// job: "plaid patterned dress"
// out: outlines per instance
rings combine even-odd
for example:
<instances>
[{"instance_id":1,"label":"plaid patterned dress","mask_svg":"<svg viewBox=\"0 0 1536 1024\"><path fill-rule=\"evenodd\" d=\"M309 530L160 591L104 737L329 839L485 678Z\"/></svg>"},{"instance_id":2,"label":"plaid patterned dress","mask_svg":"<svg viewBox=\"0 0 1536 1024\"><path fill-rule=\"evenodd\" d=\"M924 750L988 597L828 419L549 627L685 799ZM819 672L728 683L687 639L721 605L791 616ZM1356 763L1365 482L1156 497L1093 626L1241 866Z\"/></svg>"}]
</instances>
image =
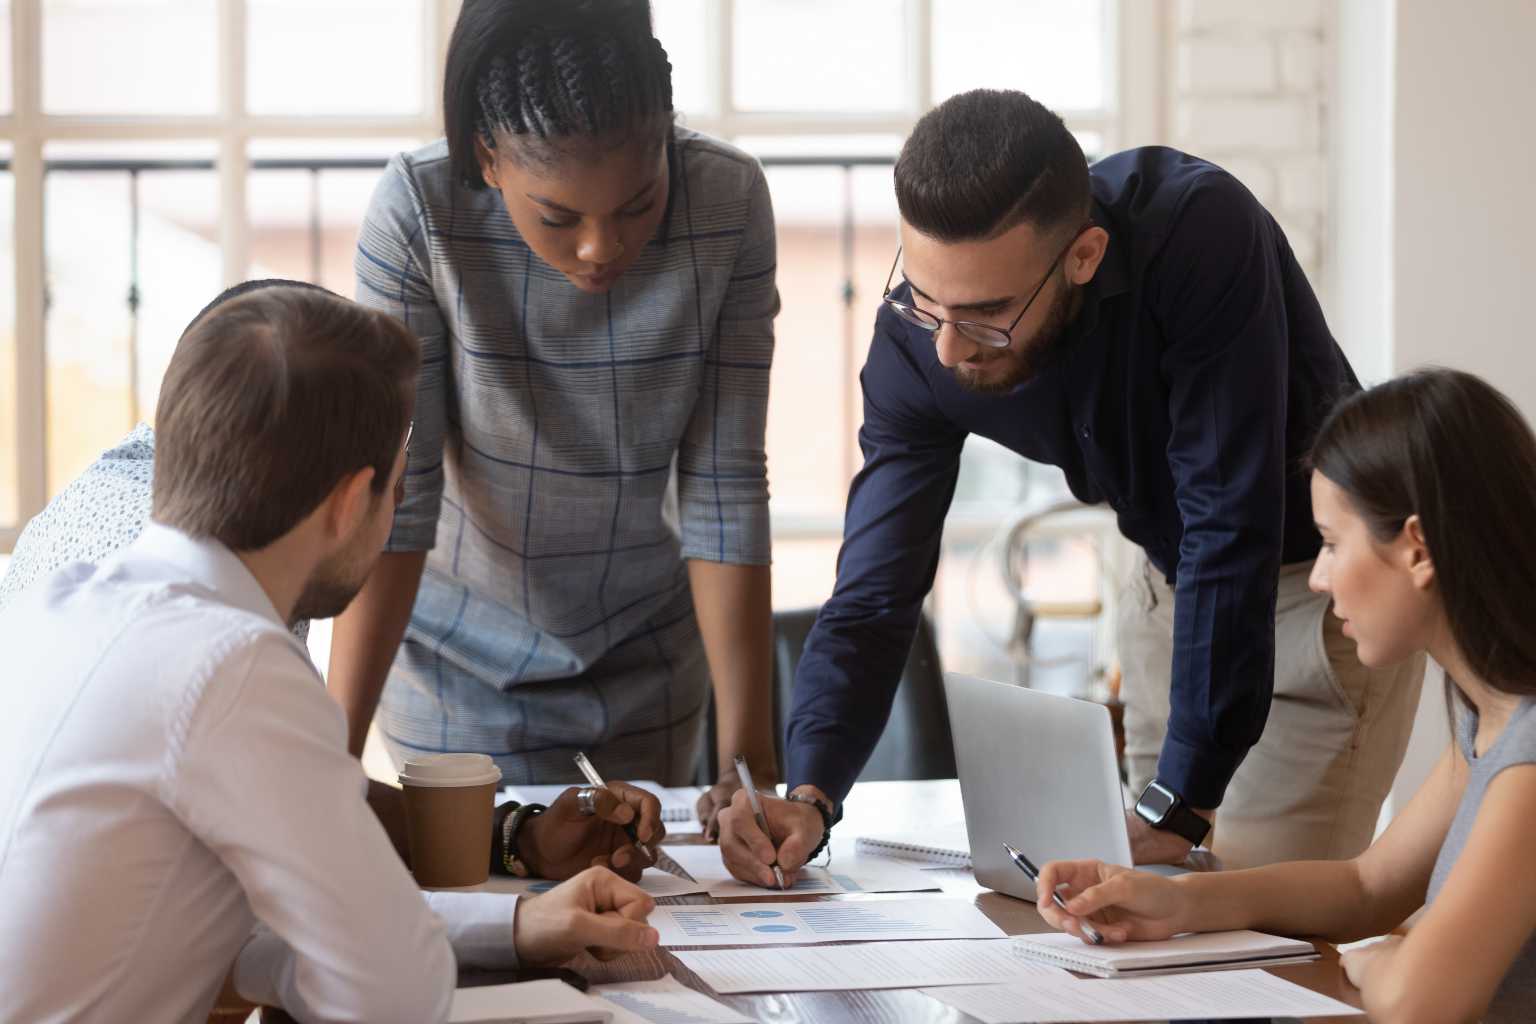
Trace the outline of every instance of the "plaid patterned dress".
<instances>
[{"instance_id":1,"label":"plaid patterned dress","mask_svg":"<svg viewBox=\"0 0 1536 1024\"><path fill-rule=\"evenodd\" d=\"M509 783L576 781L572 752L585 748L605 775L690 782L701 739L709 678L683 560L766 565L770 549L764 432L777 298L773 215L763 171L754 159L721 142L679 128L670 151L670 194L658 235L606 295L585 295L533 253L518 235L496 190L471 191L454 182L444 142L396 157L383 175L361 230L356 261L359 301L399 317L419 335L424 349L404 503L396 516L390 551L431 551L412 617L376 719L397 759L418 751L477 751L495 756Z\"/></svg>"}]
</instances>

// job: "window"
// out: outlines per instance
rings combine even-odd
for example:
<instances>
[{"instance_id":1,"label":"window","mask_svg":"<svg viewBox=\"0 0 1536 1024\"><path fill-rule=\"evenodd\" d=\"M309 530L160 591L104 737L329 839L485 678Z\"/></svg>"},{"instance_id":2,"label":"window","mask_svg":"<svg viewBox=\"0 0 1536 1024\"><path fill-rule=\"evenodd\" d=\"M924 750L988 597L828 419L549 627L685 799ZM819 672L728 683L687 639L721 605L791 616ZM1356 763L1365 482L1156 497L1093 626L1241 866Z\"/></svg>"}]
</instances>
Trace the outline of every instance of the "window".
<instances>
[{"instance_id":1,"label":"window","mask_svg":"<svg viewBox=\"0 0 1536 1024\"><path fill-rule=\"evenodd\" d=\"M303 277L351 294L352 240L384 158L438 136L442 52L458 0L0 0L0 477L0 553L9 550L19 526L100 451L153 411L161 373L181 327L220 286L258 273ZM1144 104L1125 100L1152 91L1125 43L1153 48L1156 32L1120 33L1120 21L1149 17L1129 0L653 0L655 26L673 64L674 96L684 124L734 141L765 160L779 224L781 313L770 413L769 453L777 538L775 597L781 606L816 604L829 594L848 480L861 462L855 436L862 415L857 376L897 234L890 164L919 113L953 92L979 86L1024 88L1061 110L1091 153L1156 133L1129 121ZM1053 477L981 442L969 444L936 600L945 650L999 650L984 637L1006 635L1008 607L990 596L975 613L953 596L955 574L981 556L1033 481L1049 489ZM829 414L812 420L796 413L809 398Z\"/></svg>"}]
</instances>

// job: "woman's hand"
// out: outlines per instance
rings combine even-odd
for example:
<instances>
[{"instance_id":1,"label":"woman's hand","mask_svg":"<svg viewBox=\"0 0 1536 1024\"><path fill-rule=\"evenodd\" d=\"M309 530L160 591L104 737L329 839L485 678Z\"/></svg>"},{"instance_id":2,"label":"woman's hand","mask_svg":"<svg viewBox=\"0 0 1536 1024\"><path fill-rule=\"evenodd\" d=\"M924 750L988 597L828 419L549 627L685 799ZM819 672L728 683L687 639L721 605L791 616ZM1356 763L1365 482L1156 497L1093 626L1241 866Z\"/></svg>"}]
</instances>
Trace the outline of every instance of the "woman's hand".
<instances>
[{"instance_id":1,"label":"woman's hand","mask_svg":"<svg viewBox=\"0 0 1536 1024\"><path fill-rule=\"evenodd\" d=\"M1364 988L1364 982L1367 975L1380 961L1388 957L1398 949L1402 941L1402 936L1390 935L1381 940L1351 950L1342 956L1341 961L1347 977L1356 988Z\"/></svg>"},{"instance_id":2,"label":"woman's hand","mask_svg":"<svg viewBox=\"0 0 1536 1024\"><path fill-rule=\"evenodd\" d=\"M586 949L599 959L610 959L626 953L656 948L659 934L645 923L655 904L651 896L602 866L587 869L543 895L519 898L514 920L514 942L520 960L527 965L565 963Z\"/></svg>"},{"instance_id":3,"label":"woman's hand","mask_svg":"<svg viewBox=\"0 0 1536 1024\"><path fill-rule=\"evenodd\" d=\"M1049 862L1042 868L1037 883L1037 908L1044 919L1054 927L1089 942L1079 925L1082 918L1090 918L1107 943L1168 938L1185 930L1181 923L1186 916L1186 895L1172 879L1091 860ZM1058 889L1067 906L1067 913L1057 907L1051 897Z\"/></svg>"}]
</instances>

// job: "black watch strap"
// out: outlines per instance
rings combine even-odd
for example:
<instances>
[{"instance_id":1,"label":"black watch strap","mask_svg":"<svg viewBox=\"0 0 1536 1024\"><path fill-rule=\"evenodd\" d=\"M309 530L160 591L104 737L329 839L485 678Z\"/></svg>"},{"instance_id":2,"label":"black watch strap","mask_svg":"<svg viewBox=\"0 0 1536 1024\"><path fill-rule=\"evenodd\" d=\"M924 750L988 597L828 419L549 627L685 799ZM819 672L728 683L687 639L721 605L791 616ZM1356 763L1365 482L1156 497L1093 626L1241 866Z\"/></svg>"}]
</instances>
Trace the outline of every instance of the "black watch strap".
<instances>
[{"instance_id":1,"label":"black watch strap","mask_svg":"<svg viewBox=\"0 0 1536 1024\"><path fill-rule=\"evenodd\" d=\"M1194 846L1200 846L1210 832L1211 825L1208 820L1180 801L1172 809L1161 824L1153 827L1171 831L1187 840Z\"/></svg>"},{"instance_id":2,"label":"black watch strap","mask_svg":"<svg viewBox=\"0 0 1536 1024\"><path fill-rule=\"evenodd\" d=\"M1181 796L1169 786L1157 779L1153 779L1145 787L1136 802L1135 813L1153 828L1172 832L1187 840L1194 846L1199 846L1207 837L1211 828L1210 822L1190 808Z\"/></svg>"}]
</instances>

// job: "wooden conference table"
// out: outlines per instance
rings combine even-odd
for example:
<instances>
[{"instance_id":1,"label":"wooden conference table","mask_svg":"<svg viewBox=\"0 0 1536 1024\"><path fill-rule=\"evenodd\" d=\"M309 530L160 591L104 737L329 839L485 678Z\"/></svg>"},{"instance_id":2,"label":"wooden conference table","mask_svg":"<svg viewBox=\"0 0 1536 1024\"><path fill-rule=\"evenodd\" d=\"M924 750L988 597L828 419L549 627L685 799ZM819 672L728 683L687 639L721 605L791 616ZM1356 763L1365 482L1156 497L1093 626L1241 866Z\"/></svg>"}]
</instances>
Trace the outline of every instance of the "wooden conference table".
<instances>
[{"instance_id":1,"label":"wooden conference table","mask_svg":"<svg viewBox=\"0 0 1536 1024\"><path fill-rule=\"evenodd\" d=\"M771 1024L849 1022L864 1024L923 1024L971 1024L971 1017L914 989L714 996L746 1015ZM963 820L957 779L917 782L881 782L857 784L846 803L844 820L837 826L833 857L852 855L854 836L867 833L920 831ZM796 901L967 898L1008 934L1025 934L1050 930L1032 904L979 887L968 869L932 869L943 892L776 897ZM629 955L604 964L584 955L570 966L594 984L654 979L670 973L686 985L712 995L711 989L664 949L649 953ZM1273 968L1270 973L1357 1007L1360 995L1347 981L1333 948L1320 945L1323 959L1312 963ZM717 901L702 895L662 898L658 903L705 904ZM1329 1022L1359 1024L1364 1018L1354 1017L1308 1018L1310 1024ZM270 1009L264 1012L263 1022L287 1022L287 1015ZM677 842L699 841L694 836L679 836Z\"/></svg>"}]
</instances>

